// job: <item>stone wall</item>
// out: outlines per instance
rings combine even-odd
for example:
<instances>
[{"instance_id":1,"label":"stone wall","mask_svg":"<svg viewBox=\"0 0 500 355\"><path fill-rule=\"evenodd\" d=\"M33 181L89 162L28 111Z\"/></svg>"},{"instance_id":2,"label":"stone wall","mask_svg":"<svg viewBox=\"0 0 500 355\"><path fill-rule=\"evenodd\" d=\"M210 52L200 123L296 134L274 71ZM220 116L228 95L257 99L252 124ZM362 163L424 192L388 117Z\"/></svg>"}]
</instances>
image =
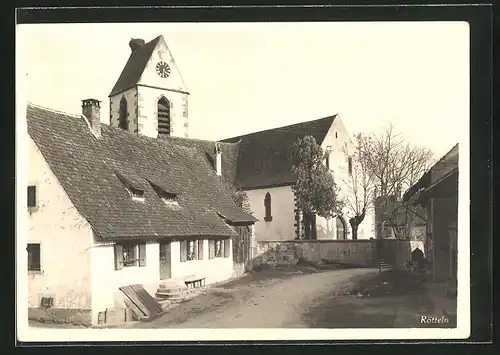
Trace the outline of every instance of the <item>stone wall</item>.
<instances>
[{"instance_id":1,"label":"stone wall","mask_svg":"<svg viewBox=\"0 0 500 355\"><path fill-rule=\"evenodd\" d=\"M376 240L315 240L313 241L259 241L255 243L253 253L254 257L253 262L255 267L266 265L272 266L297 264L301 260L314 263L324 263L335 262L349 266L368 267L376 267ZM381 258L390 265L398 269L403 269L408 267L408 263L411 259L411 251L418 247L423 251L422 241L383 240L381 250Z\"/></svg>"},{"instance_id":2,"label":"stone wall","mask_svg":"<svg viewBox=\"0 0 500 355\"><path fill-rule=\"evenodd\" d=\"M69 324L78 325L91 326L91 311L87 309L73 309L47 308L34 308L30 307L28 310L28 319L42 323L46 323Z\"/></svg>"}]
</instances>

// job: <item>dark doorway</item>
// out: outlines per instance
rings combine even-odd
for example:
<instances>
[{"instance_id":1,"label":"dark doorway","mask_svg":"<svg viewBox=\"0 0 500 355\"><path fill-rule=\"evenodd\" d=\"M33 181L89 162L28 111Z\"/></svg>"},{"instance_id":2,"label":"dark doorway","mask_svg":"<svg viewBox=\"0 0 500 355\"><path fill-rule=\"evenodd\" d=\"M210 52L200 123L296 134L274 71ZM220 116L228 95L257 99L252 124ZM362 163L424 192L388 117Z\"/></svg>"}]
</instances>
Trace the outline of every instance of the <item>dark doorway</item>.
<instances>
[{"instance_id":1,"label":"dark doorway","mask_svg":"<svg viewBox=\"0 0 500 355\"><path fill-rule=\"evenodd\" d=\"M170 242L162 241L159 245L160 251L159 249L160 273L160 280L163 280L171 278L171 244Z\"/></svg>"},{"instance_id":2,"label":"dark doorway","mask_svg":"<svg viewBox=\"0 0 500 355\"><path fill-rule=\"evenodd\" d=\"M338 240L345 240L346 238L346 226L345 222L342 217L338 216L336 218L336 236Z\"/></svg>"}]
</instances>

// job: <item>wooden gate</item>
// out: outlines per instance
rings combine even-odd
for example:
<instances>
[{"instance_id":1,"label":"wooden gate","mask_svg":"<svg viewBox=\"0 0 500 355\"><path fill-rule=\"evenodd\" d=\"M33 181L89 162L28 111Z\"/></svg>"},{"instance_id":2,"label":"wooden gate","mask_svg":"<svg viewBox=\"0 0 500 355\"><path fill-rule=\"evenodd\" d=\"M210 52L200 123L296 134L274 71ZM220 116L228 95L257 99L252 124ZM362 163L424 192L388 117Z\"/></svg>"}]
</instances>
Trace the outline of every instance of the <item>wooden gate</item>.
<instances>
[{"instance_id":1,"label":"wooden gate","mask_svg":"<svg viewBox=\"0 0 500 355\"><path fill-rule=\"evenodd\" d=\"M241 226L234 226L238 236L233 237L233 257L234 269L236 270L240 269L248 272L251 268L251 245L252 227L247 225Z\"/></svg>"}]
</instances>

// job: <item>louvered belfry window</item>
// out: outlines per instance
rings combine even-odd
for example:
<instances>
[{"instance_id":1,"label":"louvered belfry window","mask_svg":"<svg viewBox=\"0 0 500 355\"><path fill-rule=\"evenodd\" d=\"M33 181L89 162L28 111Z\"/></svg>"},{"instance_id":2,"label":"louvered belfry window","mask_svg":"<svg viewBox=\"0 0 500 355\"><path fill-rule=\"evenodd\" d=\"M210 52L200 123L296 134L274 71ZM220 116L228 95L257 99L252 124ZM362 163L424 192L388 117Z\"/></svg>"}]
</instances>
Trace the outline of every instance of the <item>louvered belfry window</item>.
<instances>
[{"instance_id":1,"label":"louvered belfry window","mask_svg":"<svg viewBox=\"0 0 500 355\"><path fill-rule=\"evenodd\" d=\"M158 133L161 135L170 135L171 131L170 107L170 105L169 101L166 98L162 97L158 102Z\"/></svg>"}]
</instances>

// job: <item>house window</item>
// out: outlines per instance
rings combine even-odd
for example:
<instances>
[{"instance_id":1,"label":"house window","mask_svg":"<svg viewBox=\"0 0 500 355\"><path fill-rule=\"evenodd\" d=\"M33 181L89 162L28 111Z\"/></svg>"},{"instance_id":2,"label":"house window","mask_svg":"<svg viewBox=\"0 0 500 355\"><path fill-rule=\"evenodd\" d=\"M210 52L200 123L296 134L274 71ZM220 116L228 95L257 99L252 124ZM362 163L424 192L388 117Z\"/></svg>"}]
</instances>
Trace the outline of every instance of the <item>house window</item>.
<instances>
[{"instance_id":1,"label":"house window","mask_svg":"<svg viewBox=\"0 0 500 355\"><path fill-rule=\"evenodd\" d=\"M194 260L203 260L203 240L184 240L180 242L180 261L182 262Z\"/></svg>"},{"instance_id":2,"label":"house window","mask_svg":"<svg viewBox=\"0 0 500 355\"><path fill-rule=\"evenodd\" d=\"M325 164L328 170L330 167L329 163L330 157L330 153L326 153L325 158Z\"/></svg>"},{"instance_id":3,"label":"house window","mask_svg":"<svg viewBox=\"0 0 500 355\"><path fill-rule=\"evenodd\" d=\"M209 240L209 259L218 258L226 258L230 256L230 245L231 241L228 237L227 239L213 239Z\"/></svg>"},{"instance_id":4,"label":"house window","mask_svg":"<svg viewBox=\"0 0 500 355\"><path fill-rule=\"evenodd\" d=\"M215 257L221 257L223 255L222 252L222 240L216 240L215 243Z\"/></svg>"},{"instance_id":5,"label":"house window","mask_svg":"<svg viewBox=\"0 0 500 355\"><path fill-rule=\"evenodd\" d=\"M132 242L116 243L115 246L115 269L119 270L125 267L142 267L146 266L146 244L144 243Z\"/></svg>"},{"instance_id":6,"label":"house window","mask_svg":"<svg viewBox=\"0 0 500 355\"><path fill-rule=\"evenodd\" d=\"M128 130L128 115L127 100L123 96L120 102L119 115L119 120L118 127L125 130Z\"/></svg>"},{"instance_id":7,"label":"house window","mask_svg":"<svg viewBox=\"0 0 500 355\"><path fill-rule=\"evenodd\" d=\"M352 174L352 159L350 156L348 159L348 172L351 176Z\"/></svg>"},{"instance_id":8,"label":"house window","mask_svg":"<svg viewBox=\"0 0 500 355\"><path fill-rule=\"evenodd\" d=\"M136 256L137 249L137 245L133 244L125 244L121 247L123 248L123 253L122 251L123 257L123 265L126 266L136 266L137 260L137 254Z\"/></svg>"},{"instance_id":9,"label":"house window","mask_svg":"<svg viewBox=\"0 0 500 355\"><path fill-rule=\"evenodd\" d=\"M38 243L30 243L27 245L28 261L28 270L31 271L41 271L41 261L40 244Z\"/></svg>"},{"instance_id":10,"label":"house window","mask_svg":"<svg viewBox=\"0 0 500 355\"><path fill-rule=\"evenodd\" d=\"M265 215L264 220L267 221L272 221L271 206L271 197L270 193L266 193L264 201L265 209Z\"/></svg>"},{"instance_id":11,"label":"house window","mask_svg":"<svg viewBox=\"0 0 500 355\"><path fill-rule=\"evenodd\" d=\"M36 186L32 185L30 186L28 186L27 195L27 204L30 209L36 208L37 204L36 193Z\"/></svg>"},{"instance_id":12,"label":"house window","mask_svg":"<svg viewBox=\"0 0 500 355\"><path fill-rule=\"evenodd\" d=\"M158 102L158 108L157 106L158 114L158 133L161 135L170 135L171 131L171 126L170 107L170 103L165 97L161 97Z\"/></svg>"}]
</instances>

